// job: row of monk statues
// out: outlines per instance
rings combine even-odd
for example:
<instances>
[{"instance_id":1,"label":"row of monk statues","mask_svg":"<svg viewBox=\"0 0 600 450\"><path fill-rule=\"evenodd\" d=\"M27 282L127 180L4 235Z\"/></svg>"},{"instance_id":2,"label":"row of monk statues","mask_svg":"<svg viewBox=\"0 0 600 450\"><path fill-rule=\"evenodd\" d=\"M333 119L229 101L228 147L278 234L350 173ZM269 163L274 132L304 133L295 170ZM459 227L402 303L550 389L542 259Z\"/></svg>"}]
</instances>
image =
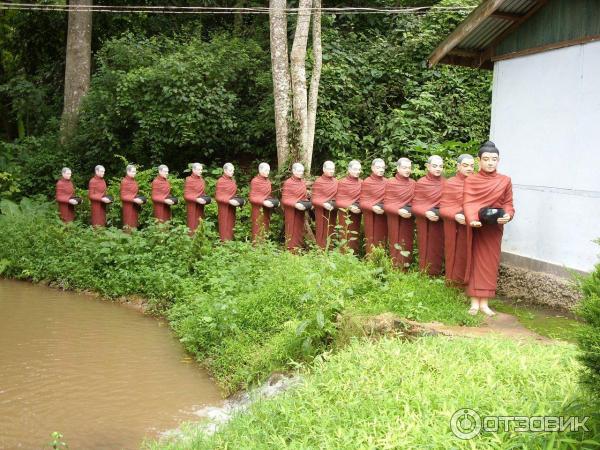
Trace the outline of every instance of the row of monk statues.
<instances>
[{"instance_id":1,"label":"row of monk statues","mask_svg":"<svg viewBox=\"0 0 600 450\"><path fill-rule=\"evenodd\" d=\"M418 246L420 269L433 276L442 274L444 267L446 280L454 285L463 286L471 300L470 314L481 312L494 316L487 300L495 296L503 227L514 215L511 178L497 172L499 149L489 140L478 151L479 172L475 173L475 158L467 153L458 157L456 175L450 179L443 178L444 160L435 154L427 159L425 176L416 181L411 178L412 165L408 157L397 160L395 178L384 178L385 162L381 159L372 160L370 176L361 180L361 162L354 160L349 163L346 178L335 179L335 164L330 161L324 162L322 175L315 180L310 190L304 176L304 166L300 163L293 164L291 177L283 183L280 200L273 196L268 163L260 163L257 174L250 183L249 202L251 206L252 239L256 240L269 229L272 210L281 204L283 208L286 245L291 252L303 246L306 212L313 209L315 220L315 239L318 246L326 248L337 231L346 248L358 252L361 221L364 229L366 253L370 253L375 246L387 246L395 266L406 269L412 261L415 229ZM237 209L245 204L245 199L238 197L233 164L226 163L216 184L215 195L218 211L218 227L221 240L232 240ZM184 196L187 212L187 224L193 234L204 215L204 207L213 200L206 193L201 164L194 163L185 181ZM135 165L128 165L120 186L124 227L137 228L139 208L148 200L138 194ZM171 218L171 206L179 201L171 195L167 166L159 165L157 177L152 181L151 196L155 219L165 222ZM90 180L88 194L91 205L91 225L106 226L106 205L114 201L107 193L103 166L96 166L94 177ZM56 187L56 198L62 220L68 222L74 219L76 206L82 200L75 196L70 169L64 168Z\"/></svg>"}]
</instances>

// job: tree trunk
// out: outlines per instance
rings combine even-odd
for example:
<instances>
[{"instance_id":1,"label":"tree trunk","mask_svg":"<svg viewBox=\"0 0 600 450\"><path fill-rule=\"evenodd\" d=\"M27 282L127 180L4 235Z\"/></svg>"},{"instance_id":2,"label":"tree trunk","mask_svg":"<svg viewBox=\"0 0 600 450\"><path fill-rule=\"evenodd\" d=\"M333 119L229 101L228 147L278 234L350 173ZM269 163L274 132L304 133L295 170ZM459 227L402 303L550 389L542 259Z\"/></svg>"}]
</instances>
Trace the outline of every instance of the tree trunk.
<instances>
[{"instance_id":1,"label":"tree trunk","mask_svg":"<svg viewBox=\"0 0 600 450\"><path fill-rule=\"evenodd\" d=\"M314 141L319 88L322 64L321 24L321 0L314 0L313 5L313 25L312 34L313 56L314 61L312 71L309 96L308 105L308 132L307 145L305 149L305 159L309 162L308 169L309 171L312 160Z\"/></svg>"},{"instance_id":2,"label":"tree trunk","mask_svg":"<svg viewBox=\"0 0 600 450\"><path fill-rule=\"evenodd\" d=\"M290 69L291 75L293 116L297 133L294 140L294 145L297 146L294 152L305 166L307 172L310 171L310 162L306 157L306 151L309 137L308 128L307 97L306 74L306 53L310 23L312 0L300 0L295 33L290 58Z\"/></svg>"},{"instance_id":3,"label":"tree trunk","mask_svg":"<svg viewBox=\"0 0 600 450\"><path fill-rule=\"evenodd\" d=\"M62 138L63 142L71 137L76 127L80 104L90 86L91 56L92 16L92 10L82 11L73 9L69 11L66 56L64 98L64 106L62 118ZM92 0L70 0L69 6L87 7L92 6Z\"/></svg>"},{"instance_id":4,"label":"tree trunk","mask_svg":"<svg viewBox=\"0 0 600 450\"><path fill-rule=\"evenodd\" d=\"M289 162L288 117L290 107L290 80L288 56L287 31L287 15L285 10L287 6L286 0L270 0L270 10L269 14L270 26L270 35L272 70L274 97L274 103L275 123L278 167L282 171Z\"/></svg>"}]
</instances>

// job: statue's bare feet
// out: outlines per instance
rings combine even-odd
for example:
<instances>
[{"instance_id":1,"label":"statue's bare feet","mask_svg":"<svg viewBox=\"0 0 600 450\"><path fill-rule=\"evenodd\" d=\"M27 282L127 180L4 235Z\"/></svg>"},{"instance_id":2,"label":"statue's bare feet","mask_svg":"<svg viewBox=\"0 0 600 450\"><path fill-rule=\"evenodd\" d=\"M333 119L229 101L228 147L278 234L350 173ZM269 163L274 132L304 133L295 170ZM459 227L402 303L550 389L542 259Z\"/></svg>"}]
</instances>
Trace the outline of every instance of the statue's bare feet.
<instances>
[{"instance_id":1,"label":"statue's bare feet","mask_svg":"<svg viewBox=\"0 0 600 450\"><path fill-rule=\"evenodd\" d=\"M496 315L497 314L486 305L481 307L481 311L488 316L491 317Z\"/></svg>"},{"instance_id":2,"label":"statue's bare feet","mask_svg":"<svg viewBox=\"0 0 600 450\"><path fill-rule=\"evenodd\" d=\"M468 310L468 314L469 314L473 316L477 315L479 308L477 306L473 306Z\"/></svg>"}]
</instances>

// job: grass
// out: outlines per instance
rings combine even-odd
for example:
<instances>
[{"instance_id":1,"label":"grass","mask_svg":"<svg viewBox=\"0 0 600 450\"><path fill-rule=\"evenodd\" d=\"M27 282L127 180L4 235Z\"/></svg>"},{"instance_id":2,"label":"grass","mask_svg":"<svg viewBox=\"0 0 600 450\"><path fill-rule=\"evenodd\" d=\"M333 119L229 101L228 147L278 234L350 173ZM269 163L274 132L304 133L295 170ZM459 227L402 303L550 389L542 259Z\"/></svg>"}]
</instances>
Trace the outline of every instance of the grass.
<instances>
[{"instance_id":1,"label":"grass","mask_svg":"<svg viewBox=\"0 0 600 450\"><path fill-rule=\"evenodd\" d=\"M482 416L512 416L589 415L595 408L581 409L578 403L583 397L576 387L580 368L575 356L575 346L568 344L521 343L500 338L471 339L465 338L425 337L412 342L388 338L376 342L357 340L340 352L329 356L314 365L299 387L268 400L259 400L247 411L236 416L211 437L192 427L187 429L185 438L170 442L155 442L148 445L152 449L262 449L275 448L308 449L474 448L483 449L532 448L594 448L592 437L598 440L600 429L597 418L588 421L591 431L585 434L504 432L498 433L483 433L472 440L462 440L453 435L450 428L450 420L454 412L462 408L471 408Z\"/></svg>"}]
</instances>

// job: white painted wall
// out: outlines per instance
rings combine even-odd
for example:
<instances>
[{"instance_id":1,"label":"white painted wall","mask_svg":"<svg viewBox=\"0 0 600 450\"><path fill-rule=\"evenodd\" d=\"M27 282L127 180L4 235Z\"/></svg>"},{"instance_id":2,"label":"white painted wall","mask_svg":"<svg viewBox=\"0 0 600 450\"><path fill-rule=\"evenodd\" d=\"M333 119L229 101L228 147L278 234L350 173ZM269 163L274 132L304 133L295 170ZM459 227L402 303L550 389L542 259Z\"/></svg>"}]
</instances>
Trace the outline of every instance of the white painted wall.
<instances>
[{"instance_id":1,"label":"white painted wall","mask_svg":"<svg viewBox=\"0 0 600 450\"><path fill-rule=\"evenodd\" d=\"M499 172L512 177L516 212L515 219L505 227L502 251L579 270L590 271L599 260L600 247L591 241L600 238L600 42L593 42L497 62L494 68L491 137L501 152Z\"/></svg>"}]
</instances>

